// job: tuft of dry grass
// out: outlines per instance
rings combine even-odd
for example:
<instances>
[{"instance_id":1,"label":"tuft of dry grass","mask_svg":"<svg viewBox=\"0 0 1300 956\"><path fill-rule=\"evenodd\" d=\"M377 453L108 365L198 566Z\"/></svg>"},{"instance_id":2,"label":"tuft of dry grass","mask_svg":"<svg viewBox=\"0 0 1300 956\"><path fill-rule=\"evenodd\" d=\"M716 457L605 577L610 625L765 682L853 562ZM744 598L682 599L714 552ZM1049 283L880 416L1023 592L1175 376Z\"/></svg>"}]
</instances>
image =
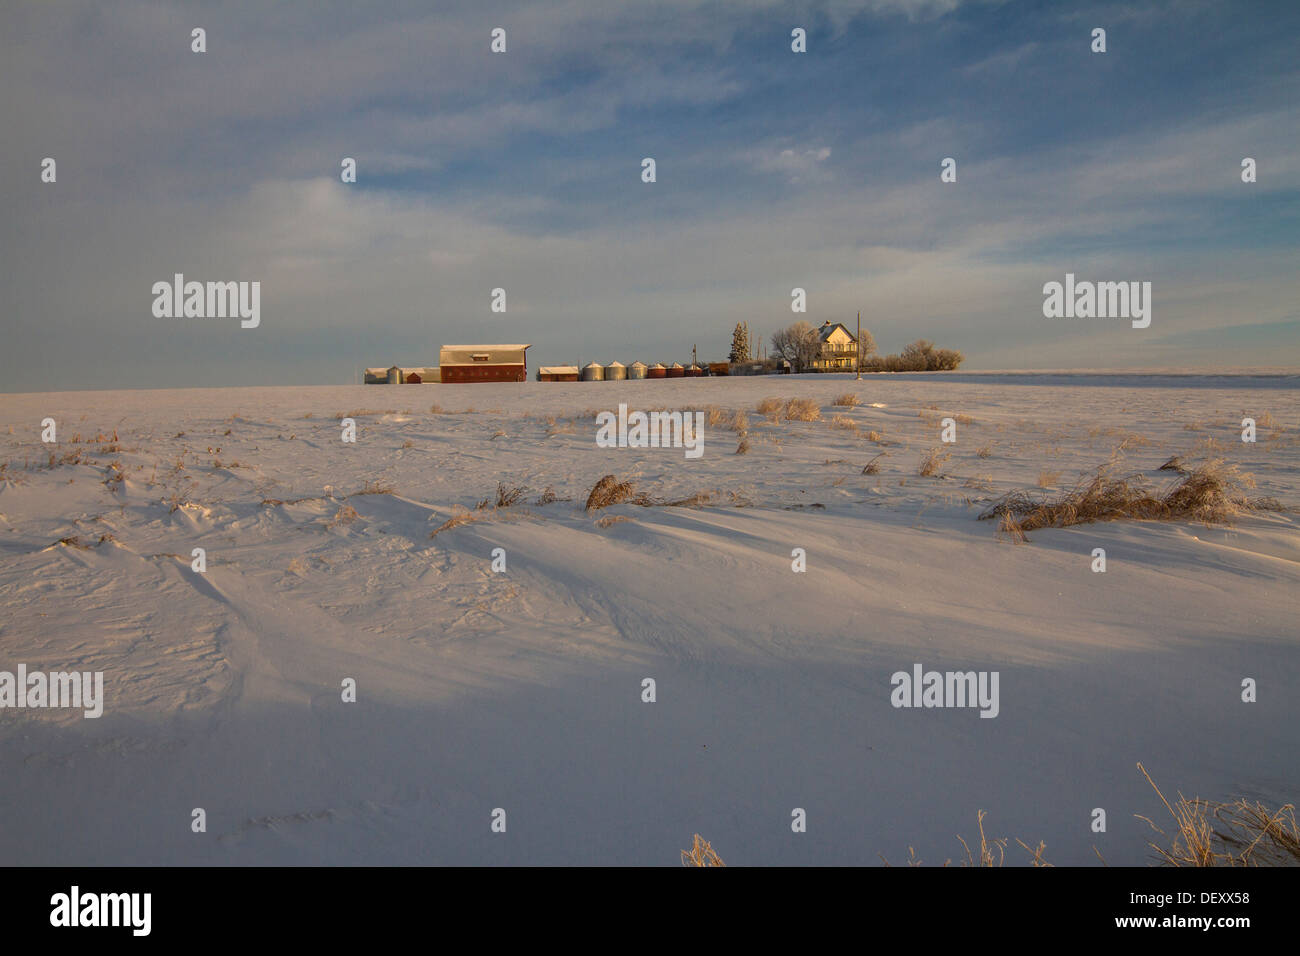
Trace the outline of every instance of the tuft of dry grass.
<instances>
[{"instance_id":1,"label":"tuft of dry grass","mask_svg":"<svg viewBox=\"0 0 1300 956\"><path fill-rule=\"evenodd\" d=\"M859 396L853 393L844 393L834 398L831 405L842 407L855 407L860 404L860 400Z\"/></svg>"},{"instance_id":2,"label":"tuft of dry grass","mask_svg":"<svg viewBox=\"0 0 1300 956\"><path fill-rule=\"evenodd\" d=\"M1024 532L1046 527L1065 527L1092 522L1127 519L1146 520L1187 520L1210 524L1230 524L1239 514L1261 510L1275 510L1281 507L1271 499L1249 499L1241 491L1254 486L1253 478L1236 467L1216 459L1204 463L1186 474L1176 484L1161 491L1152 490L1144 476L1137 474L1117 478L1108 474L1108 466L1103 466L1091 477L1055 500L1036 500L1023 490L1009 493L980 515L981 519L1000 518L1003 531L1016 531L1023 537Z\"/></svg>"},{"instance_id":3,"label":"tuft of dry grass","mask_svg":"<svg viewBox=\"0 0 1300 956\"><path fill-rule=\"evenodd\" d=\"M327 523L327 527L332 529L341 525L349 525L355 521L360 517L357 511L349 505L343 503L331 520Z\"/></svg>"},{"instance_id":4,"label":"tuft of dry grass","mask_svg":"<svg viewBox=\"0 0 1300 956\"><path fill-rule=\"evenodd\" d=\"M874 430L869 430L863 437L868 441L878 444L883 443L883 435L881 432Z\"/></svg>"},{"instance_id":5,"label":"tuft of dry grass","mask_svg":"<svg viewBox=\"0 0 1300 956\"><path fill-rule=\"evenodd\" d=\"M596 526L604 529L618 523L634 521L630 517L622 515L606 515L601 517L595 522Z\"/></svg>"},{"instance_id":6,"label":"tuft of dry grass","mask_svg":"<svg viewBox=\"0 0 1300 956\"><path fill-rule=\"evenodd\" d=\"M747 454L751 446L749 439L746 437L741 437L736 448L735 454L740 455Z\"/></svg>"},{"instance_id":7,"label":"tuft of dry grass","mask_svg":"<svg viewBox=\"0 0 1300 956\"><path fill-rule=\"evenodd\" d=\"M882 452L870 460L863 468L861 474L866 475L873 475L879 473L879 461L887 454Z\"/></svg>"},{"instance_id":8,"label":"tuft of dry grass","mask_svg":"<svg viewBox=\"0 0 1300 956\"><path fill-rule=\"evenodd\" d=\"M1294 804L1287 804L1274 812L1258 801L1253 803L1243 798L1231 803L1218 803L1196 799L1189 800L1180 792L1176 803L1171 804L1142 765L1138 762L1137 767L1153 788L1174 821L1173 834L1167 833L1146 816L1135 814L1169 842L1168 847L1152 842L1147 843L1163 865L1179 867L1292 866L1300 864L1300 826L1296 821Z\"/></svg>"},{"instance_id":9,"label":"tuft of dry grass","mask_svg":"<svg viewBox=\"0 0 1300 956\"><path fill-rule=\"evenodd\" d=\"M694 834L692 849L681 851L682 866L709 867L726 867L725 863L713 849L710 843L702 838L699 834Z\"/></svg>"},{"instance_id":10,"label":"tuft of dry grass","mask_svg":"<svg viewBox=\"0 0 1300 956\"><path fill-rule=\"evenodd\" d=\"M957 424L966 425L971 425L975 423L975 419L971 416L966 414L958 414L954 416L954 420Z\"/></svg>"},{"instance_id":11,"label":"tuft of dry grass","mask_svg":"<svg viewBox=\"0 0 1300 956\"><path fill-rule=\"evenodd\" d=\"M572 499L558 497L552 485L547 485L535 503L540 506L550 504L559 501L567 501Z\"/></svg>"},{"instance_id":12,"label":"tuft of dry grass","mask_svg":"<svg viewBox=\"0 0 1300 956\"><path fill-rule=\"evenodd\" d=\"M1186 472L1182 458L1176 455L1171 457L1156 470L1169 471Z\"/></svg>"},{"instance_id":13,"label":"tuft of dry grass","mask_svg":"<svg viewBox=\"0 0 1300 956\"><path fill-rule=\"evenodd\" d=\"M992 447L989 445L984 445L978 449L976 453L978 458L983 459L989 459L992 455Z\"/></svg>"},{"instance_id":14,"label":"tuft of dry grass","mask_svg":"<svg viewBox=\"0 0 1300 956\"><path fill-rule=\"evenodd\" d=\"M959 862L962 867L996 868L1004 866L1006 849L1010 841L1005 838L990 838L986 835L983 823L987 811L980 810L977 814L977 821L979 833L978 858L964 838L957 834L956 838L963 848L966 857ZM1030 854L1030 865L1036 867L1048 867L1052 866L1044 858L1046 843L1041 840L1036 847L1032 847L1017 838L1015 842ZM922 861L916 857L914 848L909 847L908 865L913 867L922 866ZM952 860L945 860L943 866L952 866ZM888 867L889 862L882 857Z\"/></svg>"},{"instance_id":15,"label":"tuft of dry grass","mask_svg":"<svg viewBox=\"0 0 1300 956\"><path fill-rule=\"evenodd\" d=\"M778 398L764 398L756 407L757 412L765 416L769 422L776 423L780 421L800 421L809 422L821 420L821 412L818 403L810 399L791 398L784 401Z\"/></svg>"},{"instance_id":16,"label":"tuft of dry grass","mask_svg":"<svg viewBox=\"0 0 1300 956\"><path fill-rule=\"evenodd\" d=\"M859 430L857 423L848 417L836 414L832 417L829 423L832 428L836 428L843 429L855 432Z\"/></svg>"},{"instance_id":17,"label":"tuft of dry grass","mask_svg":"<svg viewBox=\"0 0 1300 956\"><path fill-rule=\"evenodd\" d=\"M1038 487L1046 489L1055 487L1060 480L1061 472L1044 469L1040 469L1036 483Z\"/></svg>"},{"instance_id":18,"label":"tuft of dry grass","mask_svg":"<svg viewBox=\"0 0 1300 956\"><path fill-rule=\"evenodd\" d=\"M590 491L584 508L588 512L605 508L622 502L635 500L636 496L631 481L620 482L613 474L601 477Z\"/></svg>"},{"instance_id":19,"label":"tuft of dry grass","mask_svg":"<svg viewBox=\"0 0 1300 956\"><path fill-rule=\"evenodd\" d=\"M460 511L448 519L430 533L431 538L445 531L458 527L486 520L488 513L484 511Z\"/></svg>"},{"instance_id":20,"label":"tuft of dry grass","mask_svg":"<svg viewBox=\"0 0 1300 956\"><path fill-rule=\"evenodd\" d=\"M523 486L506 486L499 481L495 499L487 498L480 501L475 510L483 510L489 508L505 508L513 506L525 495L527 489Z\"/></svg>"},{"instance_id":21,"label":"tuft of dry grass","mask_svg":"<svg viewBox=\"0 0 1300 956\"><path fill-rule=\"evenodd\" d=\"M348 497L363 495L390 495L395 493L394 487L377 481L367 481L365 485L359 490L353 493Z\"/></svg>"},{"instance_id":22,"label":"tuft of dry grass","mask_svg":"<svg viewBox=\"0 0 1300 956\"><path fill-rule=\"evenodd\" d=\"M918 475L925 477L935 476L943 465L951 458L951 453L938 448L932 448L920 461L918 465Z\"/></svg>"}]
</instances>

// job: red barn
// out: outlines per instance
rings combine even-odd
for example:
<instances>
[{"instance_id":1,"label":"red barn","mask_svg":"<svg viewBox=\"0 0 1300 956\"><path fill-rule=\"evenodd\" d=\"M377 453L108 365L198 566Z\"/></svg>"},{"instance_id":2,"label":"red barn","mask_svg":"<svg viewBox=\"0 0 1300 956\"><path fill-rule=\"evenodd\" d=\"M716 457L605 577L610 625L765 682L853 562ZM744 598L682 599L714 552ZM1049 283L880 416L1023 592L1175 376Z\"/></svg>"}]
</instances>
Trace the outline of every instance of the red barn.
<instances>
[{"instance_id":1,"label":"red barn","mask_svg":"<svg viewBox=\"0 0 1300 956\"><path fill-rule=\"evenodd\" d=\"M483 345L458 345L442 346L440 353L441 383L457 383L500 381L526 382L526 349L532 346L525 344L487 344Z\"/></svg>"}]
</instances>

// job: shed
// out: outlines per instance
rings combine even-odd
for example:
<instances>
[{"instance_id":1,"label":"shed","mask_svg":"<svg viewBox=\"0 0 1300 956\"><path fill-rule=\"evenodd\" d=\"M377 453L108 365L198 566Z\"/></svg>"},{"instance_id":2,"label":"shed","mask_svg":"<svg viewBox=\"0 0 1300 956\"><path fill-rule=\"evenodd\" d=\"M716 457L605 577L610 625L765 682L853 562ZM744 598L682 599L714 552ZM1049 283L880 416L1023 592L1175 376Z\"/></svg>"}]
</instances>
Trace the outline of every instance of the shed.
<instances>
[{"instance_id":1,"label":"shed","mask_svg":"<svg viewBox=\"0 0 1300 956\"><path fill-rule=\"evenodd\" d=\"M444 383L456 383L501 381L526 382L526 349L532 346L525 344L485 344L481 345L443 345L440 351L440 380Z\"/></svg>"},{"instance_id":2,"label":"shed","mask_svg":"<svg viewBox=\"0 0 1300 956\"><path fill-rule=\"evenodd\" d=\"M579 366L573 366L543 366L538 368L538 381L557 382L577 382L579 378Z\"/></svg>"}]
</instances>

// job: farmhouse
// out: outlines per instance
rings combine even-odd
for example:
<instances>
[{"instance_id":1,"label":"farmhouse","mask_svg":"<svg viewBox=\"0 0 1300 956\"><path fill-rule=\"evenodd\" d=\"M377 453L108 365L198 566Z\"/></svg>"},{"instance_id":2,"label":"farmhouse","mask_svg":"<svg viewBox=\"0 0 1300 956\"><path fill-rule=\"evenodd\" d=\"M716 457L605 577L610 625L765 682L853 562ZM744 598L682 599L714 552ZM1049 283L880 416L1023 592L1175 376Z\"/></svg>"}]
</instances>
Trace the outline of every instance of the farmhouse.
<instances>
[{"instance_id":1,"label":"farmhouse","mask_svg":"<svg viewBox=\"0 0 1300 956\"><path fill-rule=\"evenodd\" d=\"M472 345L443 345L440 351L441 383L458 383L500 381L526 382L526 350L532 346L526 344L478 344Z\"/></svg>"},{"instance_id":2,"label":"farmhouse","mask_svg":"<svg viewBox=\"0 0 1300 956\"><path fill-rule=\"evenodd\" d=\"M831 371L854 370L857 356L857 339L842 323L831 323L827 321L817 331L820 344L820 351L810 364L811 369L819 371Z\"/></svg>"}]
</instances>

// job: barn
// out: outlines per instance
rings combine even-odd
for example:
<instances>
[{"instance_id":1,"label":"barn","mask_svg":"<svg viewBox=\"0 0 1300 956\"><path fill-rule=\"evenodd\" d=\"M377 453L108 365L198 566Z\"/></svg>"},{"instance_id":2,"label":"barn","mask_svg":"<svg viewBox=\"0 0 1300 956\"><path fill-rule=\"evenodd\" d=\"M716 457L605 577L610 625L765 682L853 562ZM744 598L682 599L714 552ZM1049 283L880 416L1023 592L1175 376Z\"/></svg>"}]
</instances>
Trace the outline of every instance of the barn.
<instances>
[{"instance_id":1,"label":"barn","mask_svg":"<svg viewBox=\"0 0 1300 956\"><path fill-rule=\"evenodd\" d=\"M532 346L525 344L484 344L480 345L443 345L440 351L440 374L442 383L460 383L501 381L526 382L526 350Z\"/></svg>"}]
</instances>

